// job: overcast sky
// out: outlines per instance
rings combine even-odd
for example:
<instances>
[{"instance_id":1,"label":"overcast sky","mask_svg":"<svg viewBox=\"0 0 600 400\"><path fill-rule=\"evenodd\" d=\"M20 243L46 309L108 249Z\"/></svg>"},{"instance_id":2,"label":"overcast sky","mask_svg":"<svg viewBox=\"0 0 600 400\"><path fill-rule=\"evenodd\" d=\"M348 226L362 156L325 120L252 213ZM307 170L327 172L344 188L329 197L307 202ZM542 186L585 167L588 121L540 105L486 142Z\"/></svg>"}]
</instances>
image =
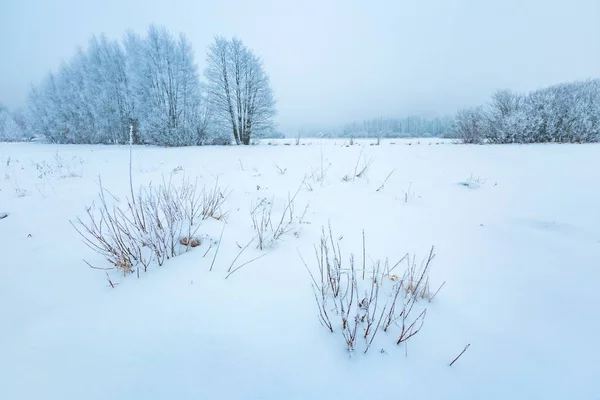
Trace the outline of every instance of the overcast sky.
<instances>
[{"instance_id":1,"label":"overcast sky","mask_svg":"<svg viewBox=\"0 0 600 400\"><path fill-rule=\"evenodd\" d=\"M263 59L277 97L278 121L284 130L293 130L303 125L334 124L373 116L401 116L411 114L444 115L464 106L483 103L497 87L525 91L564 81L600 76L600 0L388 0L339 1L315 0L302 1L250 0L155 1L137 0L0 0L0 101L11 107L23 106L30 85L39 83L45 74L73 55L78 46L85 46L91 34L105 33L109 38L121 38L128 28L141 33L152 23L163 25L173 32L184 32L194 46L200 72L204 68L206 47L215 35L238 36Z\"/></svg>"}]
</instances>

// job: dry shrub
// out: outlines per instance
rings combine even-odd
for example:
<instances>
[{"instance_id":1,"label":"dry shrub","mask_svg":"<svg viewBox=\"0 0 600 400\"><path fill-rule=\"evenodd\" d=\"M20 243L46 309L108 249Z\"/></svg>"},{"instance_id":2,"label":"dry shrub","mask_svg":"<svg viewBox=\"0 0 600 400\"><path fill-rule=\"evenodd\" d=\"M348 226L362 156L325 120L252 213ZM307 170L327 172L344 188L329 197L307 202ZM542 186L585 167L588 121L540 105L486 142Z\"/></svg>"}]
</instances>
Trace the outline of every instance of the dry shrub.
<instances>
[{"instance_id":1,"label":"dry shrub","mask_svg":"<svg viewBox=\"0 0 600 400\"><path fill-rule=\"evenodd\" d=\"M259 200L259 202L251 207L250 214L257 242L257 248L262 249L275 243L284 235L290 232L296 224L302 224L308 208L308 204L301 215L296 215L296 199L300 191L307 181L303 180L299 187L293 195L288 192L288 198L282 211L280 216L273 219L273 200L269 201L264 198Z\"/></svg>"},{"instance_id":2,"label":"dry shrub","mask_svg":"<svg viewBox=\"0 0 600 400\"><path fill-rule=\"evenodd\" d=\"M300 254L311 279L313 292L319 311L319 321L331 332L340 331L348 351L353 354L359 346L364 353L369 350L377 334L381 330L394 334L396 344L404 343L417 334L423 326L427 309L417 303L424 298L430 300L436 295L429 297L429 271L431 263L435 256L433 246L427 259L418 269L413 261L404 272L397 271L404 261L411 258L407 255L391 267L388 261L376 261L368 268L366 264L366 251L365 240L363 232L362 266L357 266L354 254L350 255L346 264L343 260L339 244L329 227L328 231L323 228L319 246L315 246L318 273L313 273Z\"/></svg>"},{"instance_id":3,"label":"dry shrub","mask_svg":"<svg viewBox=\"0 0 600 400\"><path fill-rule=\"evenodd\" d=\"M128 197L123 203L114 196L100 182L99 201L86 208L87 217L85 221L79 217L71 223L89 247L103 256L114 267L101 269L118 269L125 275L133 272L146 271L152 264L162 265L167 260L200 245L200 240L195 236L199 229L202 220L210 217L220 219L223 215L220 210L225 198L217 185L211 190L198 190L197 182L184 179L178 184L163 180L160 184L141 187L136 195Z\"/></svg>"}]
</instances>

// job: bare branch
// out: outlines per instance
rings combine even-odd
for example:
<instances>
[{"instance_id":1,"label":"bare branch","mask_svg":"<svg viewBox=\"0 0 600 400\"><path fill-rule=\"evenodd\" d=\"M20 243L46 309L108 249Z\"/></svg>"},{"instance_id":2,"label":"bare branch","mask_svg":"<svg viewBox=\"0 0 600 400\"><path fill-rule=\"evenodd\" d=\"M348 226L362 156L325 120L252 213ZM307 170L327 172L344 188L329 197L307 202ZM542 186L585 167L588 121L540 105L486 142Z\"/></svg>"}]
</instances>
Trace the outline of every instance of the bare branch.
<instances>
[{"instance_id":1,"label":"bare branch","mask_svg":"<svg viewBox=\"0 0 600 400\"><path fill-rule=\"evenodd\" d=\"M453 366L453 365L466 351L470 346L470 342L469 344L467 344L460 354L449 364L449 366Z\"/></svg>"}]
</instances>

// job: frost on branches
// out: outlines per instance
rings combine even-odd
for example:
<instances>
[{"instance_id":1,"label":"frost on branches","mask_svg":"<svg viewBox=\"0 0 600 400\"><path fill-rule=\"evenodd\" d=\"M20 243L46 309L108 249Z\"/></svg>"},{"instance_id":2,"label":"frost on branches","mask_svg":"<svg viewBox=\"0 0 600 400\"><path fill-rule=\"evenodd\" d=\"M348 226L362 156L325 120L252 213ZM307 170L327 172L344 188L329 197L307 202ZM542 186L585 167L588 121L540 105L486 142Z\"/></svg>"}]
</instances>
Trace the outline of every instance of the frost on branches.
<instances>
[{"instance_id":1,"label":"frost on branches","mask_svg":"<svg viewBox=\"0 0 600 400\"><path fill-rule=\"evenodd\" d=\"M146 36L142 37L132 33L128 34L122 43L108 40L105 36L92 37L86 49L81 49L69 62L63 63L58 72L49 74L41 84L31 90L28 101L28 121L33 134L44 137L52 143L103 144L127 144L129 140L129 127L133 126L133 142L173 146L200 145L209 142L213 133L209 127L209 111L197 70L191 45L185 36L174 37L162 27L150 26Z\"/></svg>"},{"instance_id":2,"label":"frost on branches","mask_svg":"<svg viewBox=\"0 0 600 400\"><path fill-rule=\"evenodd\" d=\"M600 141L600 79L562 84L531 92L525 95L513 93L505 90L496 92L487 106L462 110L458 112L455 118L453 130L455 135L466 143L533 143L556 142L579 143Z\"/></svg>"}]
</instances>

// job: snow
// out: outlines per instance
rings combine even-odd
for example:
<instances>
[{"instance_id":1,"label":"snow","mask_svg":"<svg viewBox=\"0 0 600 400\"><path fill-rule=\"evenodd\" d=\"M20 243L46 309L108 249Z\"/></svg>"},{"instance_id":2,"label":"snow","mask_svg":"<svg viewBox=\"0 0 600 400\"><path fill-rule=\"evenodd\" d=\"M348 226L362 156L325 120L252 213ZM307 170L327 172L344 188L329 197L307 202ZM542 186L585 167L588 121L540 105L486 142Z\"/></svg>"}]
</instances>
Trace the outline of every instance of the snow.
<instances>
[{"instance_id":1,"label":"snow","mask_svg":"<svg viewBox=\"0 0 600 400\"><path fill-rule=\"evenodd\" d=\"M133 179L136 186L158 181L175 171L174 180L185 175L210 188L217 181L232 191L224 207L229 214L213 270L209 272L215 248L208 251L208 242L136 277L111 274L118 286L109 287L104 271L89 268L81 259L97 266L109 266L84 244L68 221L85 216L85 208L98 198L98 176L114 196L124 198L129 192L129 148L116 146L59 146L39 144L0 144L0 208L11 216L0 221L0 399L44 399L219 398L223 399L390 398L408 397L465 399L596 398L600 392L598 364L600 325L596 310L600 300L600 174L598 145L537 145L469 146L436 139L382 141L381 146L369 146L374 141L360 140L348 148L344 140L303 139L301 147L288 140L266 140L259 146L178 148L133 147ZM332 334L320 324L309 278L298 252L315 269L314 245L329 221L345 258L361 254L364 228L368 260L398 260L407 252L422 260L434 244L436 256L431 269L432 286L447 282L429 307L423 330L404 346L396 346L394 336L381 333L369 353L349 356L339 330ZM261 197L273 201L276 214L310 171L320 172L327 171L322 183L311 181L297 196L296 213L309 206L304 222L263 252L251 246L235 265L264 253L268 254L224 279L234 258L253 235L249 210ZM206 219L199 232L217 241L225 222ZM345 182L341 178L354 172L358 157L373 161L365 176ZM452 367L447 366L470 342L470 347ZM381 190L377 191L390 172L394 171Z\"/></svg>"}]
</instances>

